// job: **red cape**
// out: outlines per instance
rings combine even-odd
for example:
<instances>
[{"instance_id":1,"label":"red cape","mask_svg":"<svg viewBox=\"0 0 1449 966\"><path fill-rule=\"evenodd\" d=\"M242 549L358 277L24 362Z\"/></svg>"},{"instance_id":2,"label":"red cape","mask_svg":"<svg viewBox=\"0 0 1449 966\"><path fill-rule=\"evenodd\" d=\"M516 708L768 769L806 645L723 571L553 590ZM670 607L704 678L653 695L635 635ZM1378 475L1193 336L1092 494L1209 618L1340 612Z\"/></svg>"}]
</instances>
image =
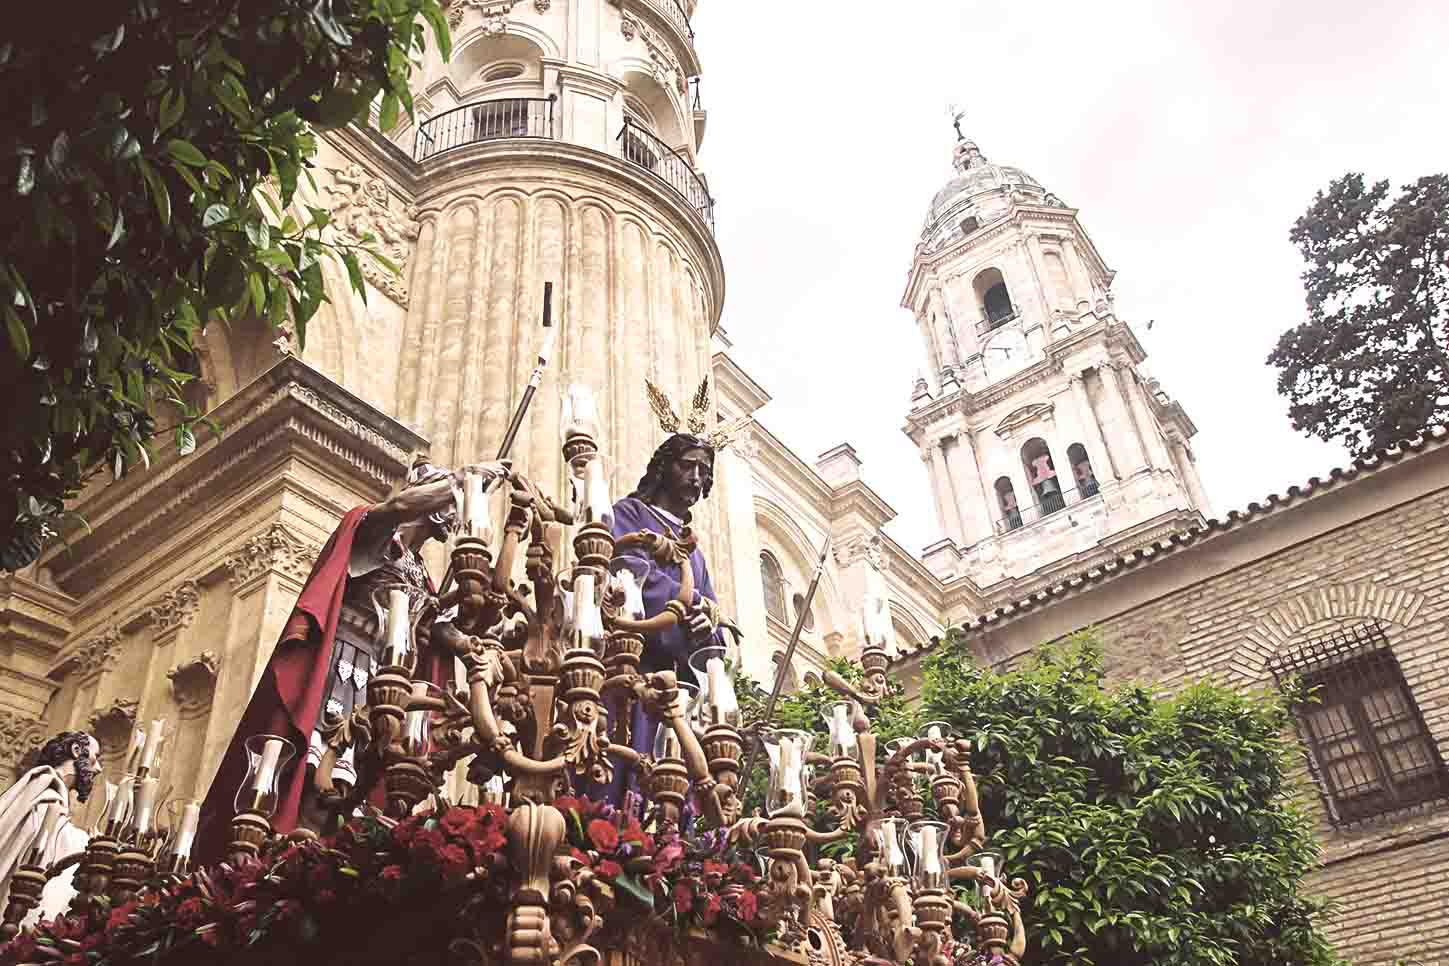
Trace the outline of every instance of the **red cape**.
<instances>
[{"instance_id":1,"label":"red cape","mask_svg":"<svg viewBox=\"0 0 1449 966\"><path fill-rule=\"evenodd\" d=\"M255 734L274 734L290 739L295 755L279 782L279 806L271 821L275 832L288 833L296 827L307 776L305 760L311 736L318 723L329 680L334 643L356 531L372 506L360 506L346 513L322 550L222 759L203 804L194 855L199 864L224 859L234 810L234 798L249 769L245 741ZM421 670L426 678L441 682L451 663L430 658Z\"/></svg>"}]
</instances>

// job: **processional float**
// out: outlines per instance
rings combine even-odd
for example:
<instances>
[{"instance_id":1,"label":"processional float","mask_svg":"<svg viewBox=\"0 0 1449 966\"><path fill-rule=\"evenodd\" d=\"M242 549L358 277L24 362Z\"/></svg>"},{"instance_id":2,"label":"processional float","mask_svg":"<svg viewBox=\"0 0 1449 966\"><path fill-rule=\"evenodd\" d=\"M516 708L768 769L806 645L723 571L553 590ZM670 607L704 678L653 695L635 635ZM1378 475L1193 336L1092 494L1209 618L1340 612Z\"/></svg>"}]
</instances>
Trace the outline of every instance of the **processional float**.
<instances>
[{"instance_id":1,"label":"processional float","mask_svg":"<svg viewBox=\"0 0 1449 966\"><path fill-rule=\"evenodd\" d=\"M987 851L967 742L934 723L918 737L879 742L867 713L886 696L889 656L883 641L868 634L857 685L829 671L823 681L842 696L829 721L828 749L816 750L810 732L775 729L760 721L744 732L723 646L696 651L697 690L668 672L640 672L646 636L685 622L695 591L689 556L698 538L687 526L676 539L652 531L613 536L595 403L589 389L575 385L566 394L561 442L572 499L557 501L521 473L509 475L498 540L481 476L469 474L457 495L460 525L451 545L450 579L440 597L425 597L404 585L379 587L374 595L379 663L367 684L367 704L323 723L325 750L314 776L315 792L335 823L366 810L365 791L381 781L387 820L403 820L430 804L444 807L446 777L464 761L485 802L510 803L506 823L509 906L504 933L454 945L480 966L621 961L593 944L611 903L629 902L569 855L561 796L606 791L620 769L630 774L642 794L637 816L658 844L674 836L714 835L755 853L763 873L756 898L763 954L782 962L916 966L1017 963L1026 949L1019 905L1026 883L1004 877L1001 856ZM79 861L72 913L87 916L189 874L196 805L175 806L164 829L136 802L149 777L144 765L129 779L85 853L57 865ZM259 734L249 741L250 770L237 795L230 853L242 863L269 845L280 773L302 764L287 739ZM446 691L414 674L434 619L448 613L471 642L465 655L466 686ZM7 939L37 900L50 870L30 864L15 878L4 922ZM652 567L679 566L682 589L663 612L645 618L641 588ZM767 753L770 777L760 812L744 815L748 771L741 762L758 740ZM658 723L651 754L637 753L631 730L638 704ZM350 787L334 779L334 765L350 750L358 778Z\"/></svg>"}]
</instances>

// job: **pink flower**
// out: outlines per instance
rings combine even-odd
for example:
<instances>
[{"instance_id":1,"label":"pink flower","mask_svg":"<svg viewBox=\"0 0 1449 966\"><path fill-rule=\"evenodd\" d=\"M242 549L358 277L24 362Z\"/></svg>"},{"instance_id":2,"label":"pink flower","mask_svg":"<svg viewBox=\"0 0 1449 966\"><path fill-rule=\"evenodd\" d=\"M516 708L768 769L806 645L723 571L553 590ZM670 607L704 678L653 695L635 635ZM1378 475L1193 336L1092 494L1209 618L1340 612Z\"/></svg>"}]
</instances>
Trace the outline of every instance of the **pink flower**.
<instances>
[{"instance_id":1,"label":"pink flower","mask_svg":"<svg viewBox=\"0 0 1449 966\"><path fill-rule=\"evenodd\" d=\"M599 863L596 870L601 876L612 879L616 879L623 874L623 870L620 864L612 860L605 859Z\"/></svg>"},{"instance_id":2,"label":"pink flower","mask_svg":"<svg viewBox=\"0 0 1449 966\"><path fill-rule=\"evenodd\" d=\"M684 915L689 913L694 901L694 893L691 887L685 882L676 883L673 893L673 900L677 914Z\"/></svg>"},{"instance_id":3,"label":"pink flower","mask_svg":"<svg viewBox=\"0 0 1449 966\"><path fill-rule=\"evenodd\" d=\"M396 864L391 864L383 868L380 873L381 877L384 881L399 881L403 876L403 871L401 866Z\"/></svg>"},{"instance_id":4,"label":"pink flower","mask_svg":"<svg viewBox=\"0 0 1449 966\"><path fill-rule=\"evenodd\" d=\"M714 925L718 919L722 904L720 897L717 895L710 895L703 913L703 920L706 925Z\"/></svg>"},{"instance_id":5,"label":"pink flower","mask_svg":"<svg viewBox=\"0 0 1449 966\"><path fill-rule=\"evenodd\" d=\"M667 873L682 861L684 853L683 845L676 840L665 846L655 854L655 872L661 874Z\"/></svg>"},{"instance_id":6,"label":"pink flower","mask_svg":"<svg viewBox=\"0 0 1449 966\"><path fill-rule=\"evenodd\" d=\"M752 921L758 915L758 898L754 892L741 892L736 899L736 905L741 919L746 922Z\"/></svg>"}]
</instances>

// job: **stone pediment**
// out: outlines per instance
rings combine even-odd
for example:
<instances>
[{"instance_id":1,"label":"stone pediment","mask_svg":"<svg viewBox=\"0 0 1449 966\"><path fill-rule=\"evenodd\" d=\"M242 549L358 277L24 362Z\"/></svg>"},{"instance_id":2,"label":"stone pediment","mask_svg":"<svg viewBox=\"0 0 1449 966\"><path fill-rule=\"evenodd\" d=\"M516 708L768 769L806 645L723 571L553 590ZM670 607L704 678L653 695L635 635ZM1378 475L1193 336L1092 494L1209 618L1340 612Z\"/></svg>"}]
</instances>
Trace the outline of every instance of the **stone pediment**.
<instances>
[{"instance_id":1,"label":"stone pediment","mask_svg":"<svg viewBox=\"0 0 1449 966\"><path fill-rule=\"evenodd\" d=\"M993 431L1003 440L1009 437L1018 430L1038 420L1050 420L1054 409L1054 403L1038 403L1021 407L1013 411L1001 419Z\"/></svg>"}]
</instances>

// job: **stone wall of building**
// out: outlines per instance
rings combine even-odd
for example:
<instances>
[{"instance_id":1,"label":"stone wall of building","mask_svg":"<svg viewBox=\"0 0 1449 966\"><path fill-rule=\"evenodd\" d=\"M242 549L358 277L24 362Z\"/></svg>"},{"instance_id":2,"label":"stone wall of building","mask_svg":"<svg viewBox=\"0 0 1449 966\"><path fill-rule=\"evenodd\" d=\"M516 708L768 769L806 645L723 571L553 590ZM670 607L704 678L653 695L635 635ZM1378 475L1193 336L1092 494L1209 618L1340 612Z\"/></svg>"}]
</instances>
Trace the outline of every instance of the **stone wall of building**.
<instances>
[{"instance_id":1,"label":"stone wall of building","mask_svg":"<svg viewBox=\"0 0 1449 966\"><path fill-rule=\"evenodd\" d=\"M983 661L1008 666L1039 643L1095 627L1104 642L1110 675L1119 680L1148 680L1170 688L1206 678L1245 689L1274 686L1268 662L1334 630L1367 621L1379 622L1441 758L1449 760L1449 432L1440 430L1412 445L1366 461L1195 532L1144 549L978 619L966 629ZM1449 803L1439 800L1410 811L1339 828L1331 823L1305 767L1303 776L1307 799L1317 816L1323 868L1312 877L1311 889L1338 902L1328 933L1349 962L1364 964L1411 960L1428 965L1449 962ZM900 672L918 683L920 654L904 659Z\"/></svg>"}]
</instances>

